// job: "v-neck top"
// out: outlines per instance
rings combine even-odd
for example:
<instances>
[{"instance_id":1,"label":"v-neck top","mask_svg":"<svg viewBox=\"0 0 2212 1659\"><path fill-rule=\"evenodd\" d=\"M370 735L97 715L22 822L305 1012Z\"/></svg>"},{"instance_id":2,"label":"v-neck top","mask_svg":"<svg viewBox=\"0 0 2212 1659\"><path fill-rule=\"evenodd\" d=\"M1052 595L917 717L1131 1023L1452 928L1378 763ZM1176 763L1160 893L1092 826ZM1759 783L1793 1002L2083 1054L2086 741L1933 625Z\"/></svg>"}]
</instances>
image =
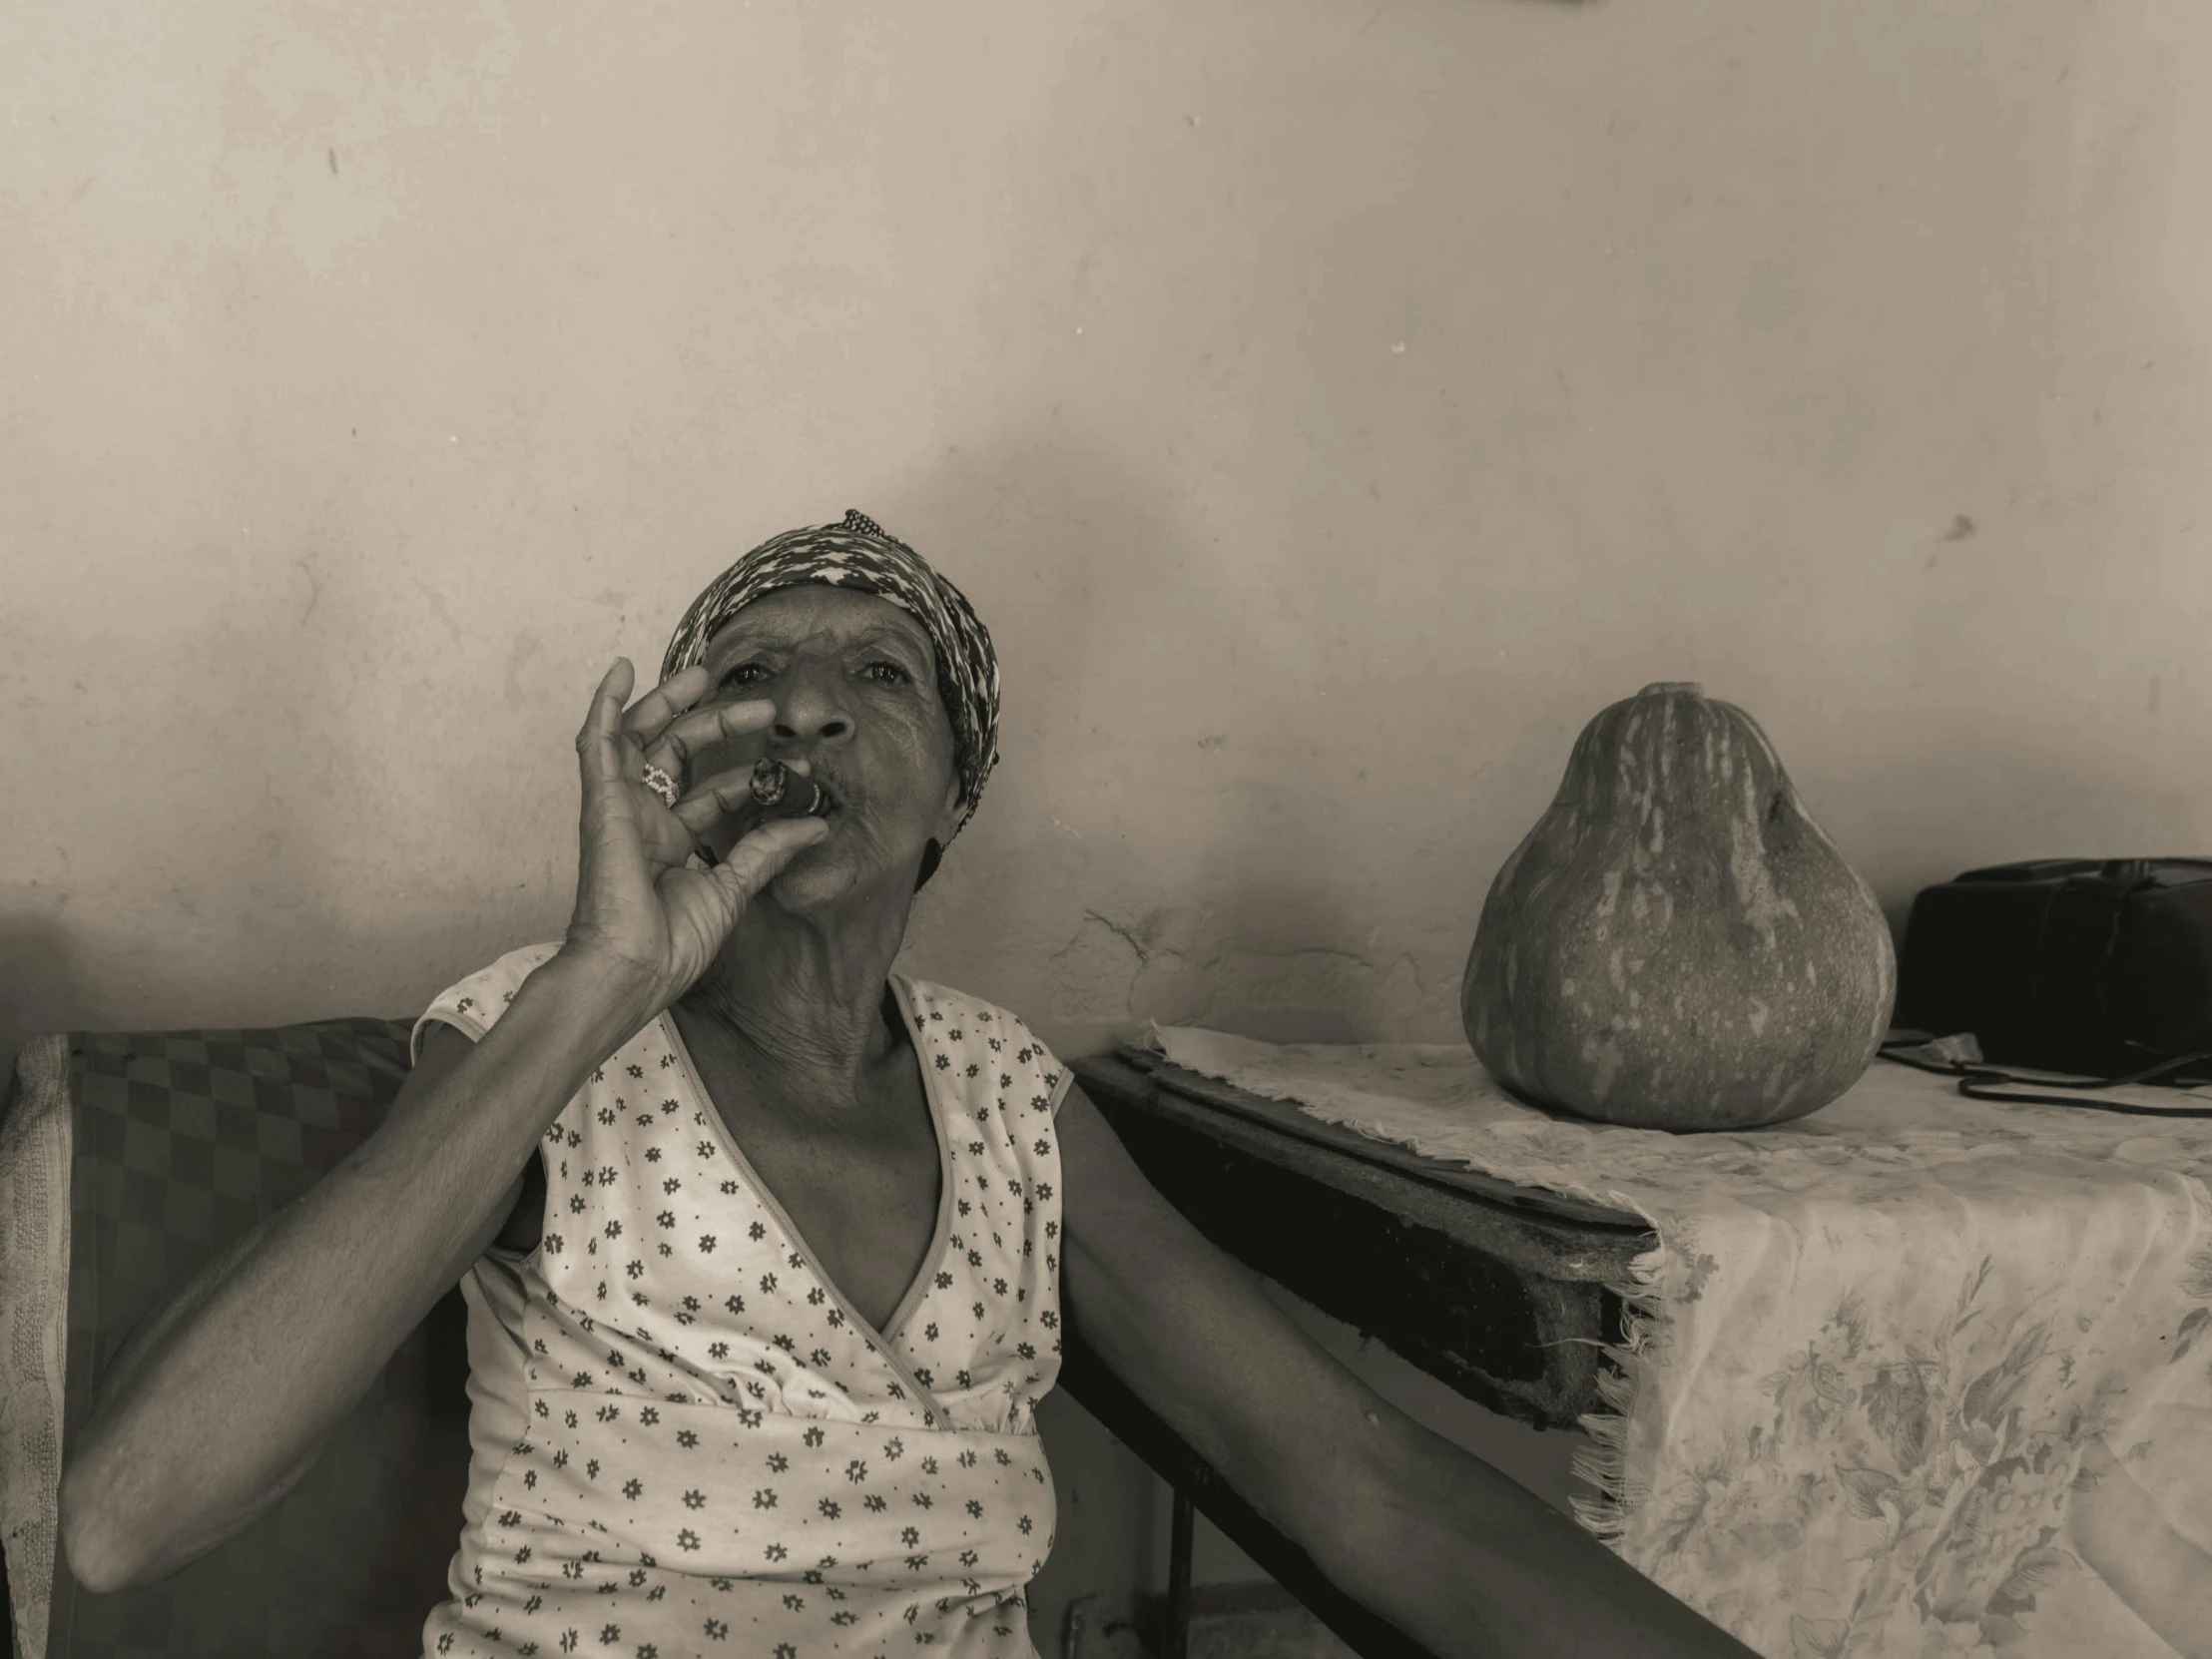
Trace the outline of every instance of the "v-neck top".
<instances>
[{"instance_id":1,"label":"v-neck top","mask_svg":"<svg viewBox=\"0 0 2212 1659\"><path fill-rule=\"evenodd\" d=\"M927 1397L928 1390L901 1361L892 1340L928 1289L949 1237L957 1200L948 1128L926 1073L921 1079L938 1165L938 1200L931 1238L914 1276L880 1331L869 1325L831 1279L815 1252L733 1136L713 1101L672 1012L658 1016L661 1033L690 1089L690 1099L705 1106L704 1117L719 1150L736 1165L741 1189L751 1194L772 1219L814 1283L823 1289L834 1308L877 1345L918 1399ZM894 978L892 994L917 1059L924 1051L924 1033L915 1020L910 985Z\"/></svg>"},{"instance_id":2,"label":"v-neck top","mask_svg":"<svg viewBox=\"0 0 2212 1659\"><path fill-rule=\"evenodd\" d=\"M940 1198L932 1244L899 1306L877 1333L847 1303L723 1124L669 1015L657 1016L602 1065L545 1131L546 1207L539 1244L525 1255L493 1250L468 1274L472 1470L448 1599L426 1621L426 1653L624 1653L861 1654L930 1644L956 1653L1030 1659L1023 1590L1051 1547L1056 1504L1033 1413L1059 1368L1057 1108L1070 1082L1064 1069L1014 1014L941 987L894 976L890 986L912 1042L939 1150ZM479 1038L555 944L519 950L443 993L424 1015Z\"/></svg>"}]
</instances>

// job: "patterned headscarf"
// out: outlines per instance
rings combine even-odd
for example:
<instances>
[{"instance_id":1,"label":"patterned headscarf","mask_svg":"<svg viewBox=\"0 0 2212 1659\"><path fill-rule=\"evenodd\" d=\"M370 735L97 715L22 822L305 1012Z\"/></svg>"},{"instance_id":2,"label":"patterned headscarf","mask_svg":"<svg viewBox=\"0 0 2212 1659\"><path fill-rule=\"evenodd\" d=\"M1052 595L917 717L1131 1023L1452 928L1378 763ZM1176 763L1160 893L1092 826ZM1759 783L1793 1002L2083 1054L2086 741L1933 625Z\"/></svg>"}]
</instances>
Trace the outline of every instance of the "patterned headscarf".
<instances>
[{"instance_id":1,"label":"patterned headscarf","mask_svg":"<svg viewBox=\"0 0 2212 1659\"><path fill-rule=\"evenodd\" d=\"M999 671L990 636L962 594L914 551L857 510L847 510L840 525L797 529L773 538L750 551L697 597L676 629L664 659L662 679L703 661L711 638L737 611L771 591L809 584L826 584L877 595L913 615L925 628L934 649L938 692L956 741L955 764L964 810L954 833L972 817L985 783L997 760L996 733L999 710Z\"/></svg>"}]
</instances>

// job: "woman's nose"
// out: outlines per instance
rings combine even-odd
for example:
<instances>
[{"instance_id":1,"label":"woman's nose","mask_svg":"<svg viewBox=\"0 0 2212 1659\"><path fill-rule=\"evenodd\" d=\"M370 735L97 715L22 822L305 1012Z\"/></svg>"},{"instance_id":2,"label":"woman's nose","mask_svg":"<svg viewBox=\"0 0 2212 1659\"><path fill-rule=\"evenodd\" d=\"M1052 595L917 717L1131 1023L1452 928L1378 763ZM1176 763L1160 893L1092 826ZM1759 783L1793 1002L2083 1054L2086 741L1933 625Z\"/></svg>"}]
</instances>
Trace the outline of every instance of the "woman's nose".
<instances>
[{"instance_id":1,"label":"woman's nose","mask_svg":"<svg viewBox=\"0 0 2212 1659\"><path fill-rule=\"evenodd\" d=\"M832 664L803 660L790 666L778 691L774 737L789 743L815 744L847 738L852 730L851 710L844 694L844 679Z\"/></svg>"}]
</instances>

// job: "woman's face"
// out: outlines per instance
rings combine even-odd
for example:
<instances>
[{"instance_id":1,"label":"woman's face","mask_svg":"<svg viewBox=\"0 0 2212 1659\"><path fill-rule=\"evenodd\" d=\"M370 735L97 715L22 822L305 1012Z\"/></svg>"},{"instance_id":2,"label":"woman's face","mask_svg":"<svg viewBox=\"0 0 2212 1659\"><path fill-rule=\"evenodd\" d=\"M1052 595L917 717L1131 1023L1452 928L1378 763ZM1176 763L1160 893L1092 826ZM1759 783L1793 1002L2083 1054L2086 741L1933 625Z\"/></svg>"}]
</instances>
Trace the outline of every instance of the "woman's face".
<instances>
[{"instance_id":1,"label":"woman's face","mask_svg":"<svg viewBox=\"0 0 2212 1659\"><path fill-rule=\"evenodd\" d=\"M692 782L750 765L764 754L784 762L802 761L831 799L828 836L800 854L776 880L768 895L783 908L797 910L874 891L907 901L927 840L948 841L957 826L959 801L953 735L937 690L933 650L924 627L905 610L871 594L817 584L776 590L745 606L719 629L705 651L711 702L771 701L777 710L771 731L703 752L692 761Z\"/></svg>"}]
</instances>

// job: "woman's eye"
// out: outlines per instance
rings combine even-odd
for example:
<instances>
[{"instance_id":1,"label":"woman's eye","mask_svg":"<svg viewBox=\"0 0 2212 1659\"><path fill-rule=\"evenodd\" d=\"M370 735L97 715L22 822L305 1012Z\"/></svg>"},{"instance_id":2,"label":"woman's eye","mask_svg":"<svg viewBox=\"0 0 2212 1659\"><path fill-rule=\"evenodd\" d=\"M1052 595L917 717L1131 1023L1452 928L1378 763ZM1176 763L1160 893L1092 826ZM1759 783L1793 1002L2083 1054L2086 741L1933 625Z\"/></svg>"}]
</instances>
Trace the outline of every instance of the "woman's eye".
<instances>
[{"instance_id":1,"label":"woman's eye","mask_svg":"<svg viewBox=\"0 0 2212 1659\"><path fill-rule=\"evenodd\" d=\"M905 670L897 665L887 662L877 662L868 665L862 672L884 684L902 683L909 678Z\"/></svg>"},{"instance_id":2,"label":"woman's eye","mask_svg":"<svg viewBox=\"0 0 2212 1659\"><path fill-rule=\"evenodd\" d=\"M734 668L725 675L721 683L725 688L758 684L769 676L765 666L758 663L745 663Z\"/></svg>"}]
</instances>

